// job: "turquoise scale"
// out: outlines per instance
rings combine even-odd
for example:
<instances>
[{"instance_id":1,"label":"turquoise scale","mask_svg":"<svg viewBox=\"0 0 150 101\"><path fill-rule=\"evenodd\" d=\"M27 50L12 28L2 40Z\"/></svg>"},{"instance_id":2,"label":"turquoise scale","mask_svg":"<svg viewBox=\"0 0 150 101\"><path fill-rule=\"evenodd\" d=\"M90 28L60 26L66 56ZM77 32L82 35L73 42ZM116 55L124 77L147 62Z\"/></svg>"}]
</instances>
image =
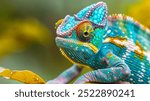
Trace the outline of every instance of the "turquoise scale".
<instances>
[{"instance_id":1,"label":"turquoise scale","mask_svg":"<svg viewBox=\"0 0 150 101\"><path fill-rule=\"evenodd\" d=\"M124 20L123 21L119 20L113 20L112 23L112 25L107 29L112 31L104 38L111 37L123 37L127 36L128 39L132 39L135 43L137 39L142 45L142 46L146 46L146 48L150 48L150 47L145 45L147 43L148 43L150 42L146 39L144 38L150 37L150 34L145 32L146 31L142 30L137 24L136 26L134 22L132 22ZM124 60L127 65L128 65L131 70L131 74L129 78L125 79L125 81L129 81L129 82L137 84L141 84L150 83L149 81L150 75L150 62L147 58L146 56L142 59L139 57L133 52L129 52L129 53ZM126 48L121 48L118 46L114 45L114 47L112 43L107 43L106 45L108 45L110 44L111 47L113 47L113 53L117 55L118 56L123 59L123 55L127 54L126 53ZM121 23L123 23L122 26L121 25L120 27ZM122 30L125 29L126 29L126 31ZM143 42L147 42L146 43L145 43ZM147 49L146 51L148 51ZM123 33L124 32L126 33Z\"/></svg>"},{"instance_id":2,"label":"turquoise scale","mask_svg":"<svg viewBox=\"0 0 150 101\"><path fill-rule=\"evenodd\" d=\"M93 5L91 5L87 7L80 11L76 14L79 19L83 19L86 15L87 13Z\"/></svg>"}]
</instances>

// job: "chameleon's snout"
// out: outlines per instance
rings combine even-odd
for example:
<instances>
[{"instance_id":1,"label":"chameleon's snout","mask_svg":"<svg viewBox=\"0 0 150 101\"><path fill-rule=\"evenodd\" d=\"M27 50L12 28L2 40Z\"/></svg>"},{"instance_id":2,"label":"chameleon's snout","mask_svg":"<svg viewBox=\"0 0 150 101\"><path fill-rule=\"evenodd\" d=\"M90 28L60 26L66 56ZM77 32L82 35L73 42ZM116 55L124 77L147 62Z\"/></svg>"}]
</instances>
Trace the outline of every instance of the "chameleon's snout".
<instances>
[{"instance_id":1,"label":"chameleon's snout","mask_svg":"<svg viewBox=\"0 0 150 101\"><path fill-rule=\"evenodd\" d=\"M98 52L98 48L94 46L94 45L90 43L86 43L76 40L59 37L56 37L55 42L56 40L56 45L61 48L67 49L71 49L75 51L80 51L87 52L89 54L94 54Z\"/></svg>"}]
</instances>

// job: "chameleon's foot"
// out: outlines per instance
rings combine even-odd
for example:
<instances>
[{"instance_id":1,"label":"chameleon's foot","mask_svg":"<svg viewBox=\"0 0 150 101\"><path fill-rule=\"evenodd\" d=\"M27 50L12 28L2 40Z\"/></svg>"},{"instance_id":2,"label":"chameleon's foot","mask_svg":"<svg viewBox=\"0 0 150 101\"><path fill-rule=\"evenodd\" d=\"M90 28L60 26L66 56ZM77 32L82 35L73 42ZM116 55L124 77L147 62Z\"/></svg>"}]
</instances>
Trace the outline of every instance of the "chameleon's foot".
<instances>
[{"instance_id":1,"label":"chameleon's foot","mask_svg":"<svg viewBox=\"0 0 150 101\"><path fill-rule=\"evenodd\" d=\"M92 71L89 72L85 74L78 78L75 82L75 84L91 83L93 82L100 83L113 83L117 82L123 84L121 83L125 84L127 82L120 81L120 80L125 78L129 76L130 75L130 71L127 66L128 65L123 64L119 64L119 65L118 67L114 67L105 69L100 69Z\"/></svg>"}]
</instances>

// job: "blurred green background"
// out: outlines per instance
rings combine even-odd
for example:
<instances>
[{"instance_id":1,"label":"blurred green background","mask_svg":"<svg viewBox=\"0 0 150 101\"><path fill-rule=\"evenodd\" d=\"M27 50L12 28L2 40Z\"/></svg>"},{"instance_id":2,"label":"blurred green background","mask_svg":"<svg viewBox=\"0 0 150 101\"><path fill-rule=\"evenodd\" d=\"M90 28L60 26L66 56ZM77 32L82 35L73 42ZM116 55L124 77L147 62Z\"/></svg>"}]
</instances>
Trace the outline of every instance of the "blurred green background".
<instances>
[{"instance_id":1,"label":"blurred green background","mask_svg":"<svg viewBox=\"0 0 150 101\"><path fill-rule=\"evenodd\" d=\"M54 27L55 27L55 22L60 19L65 17L67 14L72 15L76 13L83 8L93 3L101 1L99 0L0 0L0 66L3 67L15 70L30 70L38 74L46 80L52 79L72 65L72 64L61 55L58 49L55 44L55 37L56 35ZM109 14L121 13L132 16L140 22L150 27L150 10L149 3L150 5L150 0L102 0L108 4L108 10ZM0 77L0 83L20 83L15 81L5 79Z\"/></svg>"}]
</instances>

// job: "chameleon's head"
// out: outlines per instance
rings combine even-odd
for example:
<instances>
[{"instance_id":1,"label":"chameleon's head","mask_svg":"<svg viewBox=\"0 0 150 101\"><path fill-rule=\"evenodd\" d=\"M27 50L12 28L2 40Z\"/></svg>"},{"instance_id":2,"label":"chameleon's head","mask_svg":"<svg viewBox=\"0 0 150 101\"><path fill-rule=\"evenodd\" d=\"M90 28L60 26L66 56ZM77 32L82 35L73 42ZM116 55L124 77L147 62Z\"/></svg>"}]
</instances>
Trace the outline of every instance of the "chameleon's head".
<instances>
[{"instance_id":1,"label":"chameleon's head","mask_svg":"<svg viewBox=\"0 0 150 101\"><path fill-rule=\"evenodd\" d=\"M73 62L81 64L86 64L87 60L89 60L92 56L98 52L101 46L104 32L105 33L107 21L107 7L105 3L103 2L99 2L95 4L93 4L91 5L78 12L78 13L73 16L71 16L67 15L62 21L59 25L57 29L57 33L56 42L57 45L60 49L63 55Z\"/></svg>"}]
</instances>

